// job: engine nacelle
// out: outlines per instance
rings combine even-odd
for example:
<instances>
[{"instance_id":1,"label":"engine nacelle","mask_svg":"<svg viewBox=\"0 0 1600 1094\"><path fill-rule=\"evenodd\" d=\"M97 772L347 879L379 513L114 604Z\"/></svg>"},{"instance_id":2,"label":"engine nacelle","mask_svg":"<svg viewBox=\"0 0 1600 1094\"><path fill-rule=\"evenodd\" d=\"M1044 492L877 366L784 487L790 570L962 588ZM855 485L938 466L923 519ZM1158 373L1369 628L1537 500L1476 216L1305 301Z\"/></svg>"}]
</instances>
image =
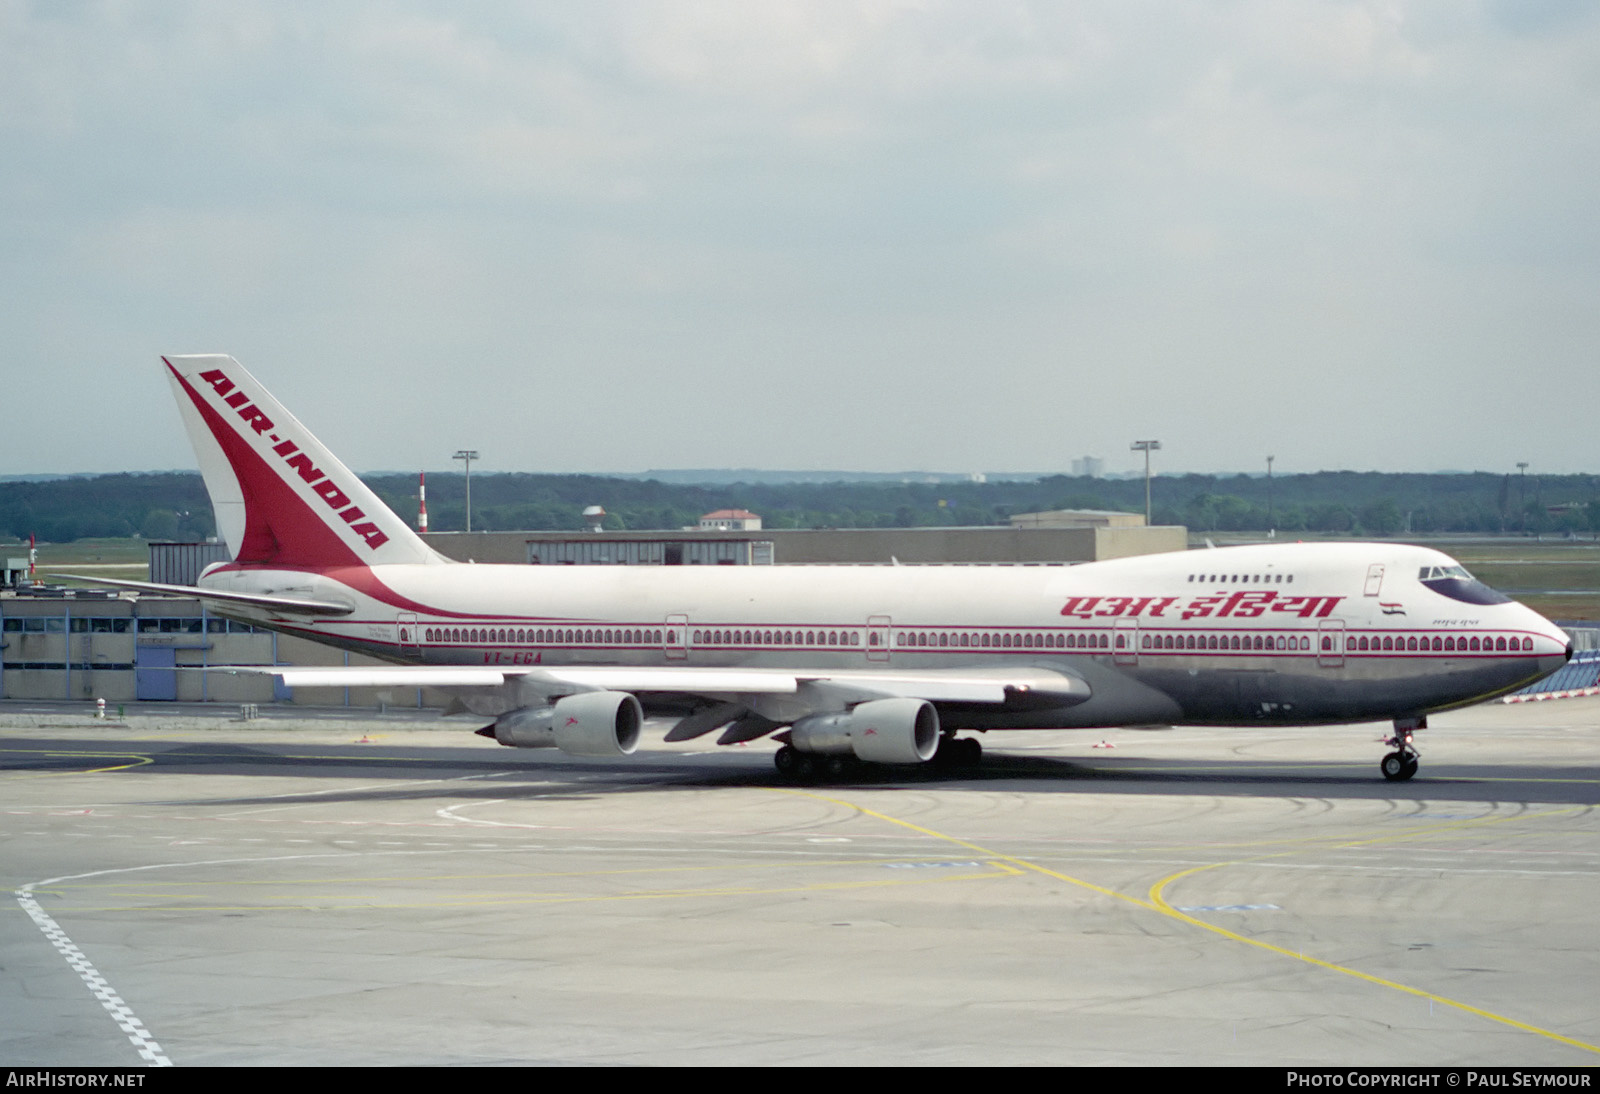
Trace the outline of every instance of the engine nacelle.
<instances>
[{"instance_id":1,"label":"engine nacelle","mask_svg":"<svg viewBox=\"0 0 1600 1094\"><path fill-rule=\"evenodd\" d=\"M556 747L569 755L590 757L627 755L635 751L639 742L643 720L642 709L636 697L624 692L598 691L566 696L550 706L520 708L502 715L489 729L499 744L527 748Z\"/></svg>"},{"instance_id":2,"label":"engine nacelle","mask_svg":"<svg viewBox=\"0 0 1600 1094\"><path fill-rule=\"evenodd\" d=\"M853 754L863 761L892 764L914 764L930 761L938 747L940 725L937 712L928 701L910 698L892 698L861 703L847 713L810 715L794 723L789 732L789 741L798 751L842 755Z\"/></svg>"}]
</instances>

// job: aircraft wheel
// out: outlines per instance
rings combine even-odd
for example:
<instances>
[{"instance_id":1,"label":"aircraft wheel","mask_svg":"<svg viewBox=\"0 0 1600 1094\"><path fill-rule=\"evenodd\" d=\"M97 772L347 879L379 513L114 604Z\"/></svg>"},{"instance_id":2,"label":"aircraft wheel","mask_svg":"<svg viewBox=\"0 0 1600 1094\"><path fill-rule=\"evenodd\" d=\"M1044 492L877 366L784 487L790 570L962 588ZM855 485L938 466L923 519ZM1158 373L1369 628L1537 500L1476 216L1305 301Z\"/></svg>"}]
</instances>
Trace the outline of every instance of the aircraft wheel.
<instances>
[{"instance_id":1,"label":"aircraft wheel","mask_svg":"<svg viewBox=\"0 0 1600 1094\"><path fill-rule=\"evenodd\" d=\"M795 775L798 764L798 752L790 745L785 744L774 754L774 761L777 771L785 777L791 777Z\"/></svg>"},{"instance_id":2,"label":"aircraft wheel","mask_svg":"<svg viewBox=\"0 0 1600 1094\"><path fill-rule=\"evenodd\" d=\"M840 756L827 756L820 761L818 765L819 773L829 779L840 779L849 771L851 764L847 757Z\"/></svg>"},{"instance_id":3,"label":"aircraft wheel","mask_svg":"<svg viewBox=\"0 0 1600 1094\"><path fill-rule=\"evenodd\" d=\"M1381 761L1380 768L1384 778L1389 781L1405 781L1411 778L1416 772L1418 764L1415 758L1408 756L1404 753L1398 751L1387 754Z\"/></svg>"},{"instance_id":4,"label":"aircraft wheel","mask_svg":"<svg viewBox=\"0 0 1600 1094\"><path fill-rule=\"evenodd\" d=\"M976 766L981 762L982 746L976 738L959 738L951 736L942 739L931 762L941 768L964 767Z\"/></svg>"}]
</instances>

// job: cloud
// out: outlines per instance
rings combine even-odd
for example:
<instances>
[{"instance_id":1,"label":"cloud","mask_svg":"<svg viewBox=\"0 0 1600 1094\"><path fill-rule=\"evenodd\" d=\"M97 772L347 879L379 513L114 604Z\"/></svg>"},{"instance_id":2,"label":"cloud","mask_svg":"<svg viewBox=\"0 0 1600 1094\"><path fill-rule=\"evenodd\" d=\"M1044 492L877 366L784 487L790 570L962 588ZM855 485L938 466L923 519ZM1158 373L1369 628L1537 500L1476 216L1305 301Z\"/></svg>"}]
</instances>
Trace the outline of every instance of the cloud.
<instances>
[{"instance_id":1,"label":"cloud","mask_svg":"<svg viewBox=\"0 0 1600 1094\"><path fill-rule=\"evenodd\" d=\"M470 440L507 469L620 469L681 464L888 466L1048 469L1087 451L1118 460L1129 436L1160 430L1171 467L1253 467L1264 444L1294 467L1595 466L1583 407L1600 400L1592 358L1600 246L1591 183L1600 161L1600 22L1565 5L1349 2L849 3L265 4L0 2L0 201L13 391L40 393L39 361L90 382L108 363L197 348L235 351L271 385L361 400L344 421L357 466L426 466L436 450ZM17 471L186 465L182 438L50 445L44 420L0 438L0 462ZM1564 393L1524 434L1498 394L1509 379ZM118 388L149 421L167 421L159 383L142 390L118 373ZM600 403L613 430L572 432L564 407ZM759 457L730 442L729 421L759 438Z\"/></svg>"}]
</instances>

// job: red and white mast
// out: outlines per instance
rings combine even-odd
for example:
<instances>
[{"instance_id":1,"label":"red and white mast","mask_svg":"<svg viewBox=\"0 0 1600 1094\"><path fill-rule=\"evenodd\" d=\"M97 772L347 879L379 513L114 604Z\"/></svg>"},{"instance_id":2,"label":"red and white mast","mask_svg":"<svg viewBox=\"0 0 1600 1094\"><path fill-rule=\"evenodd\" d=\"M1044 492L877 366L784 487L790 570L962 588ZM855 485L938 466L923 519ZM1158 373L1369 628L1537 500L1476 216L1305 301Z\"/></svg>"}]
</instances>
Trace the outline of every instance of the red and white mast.
<instances>
[{"instance_id":1,"label":"red and white mast","mask_svg":"<svg viewBox=\"0 0 1600 1094\"><path fill-rule=\"evenodd\" d=\"M425 472L419 472L419 500L418 531L425 534L428 530L428 520L425 496Z\"/></svg>"}]
</instances>

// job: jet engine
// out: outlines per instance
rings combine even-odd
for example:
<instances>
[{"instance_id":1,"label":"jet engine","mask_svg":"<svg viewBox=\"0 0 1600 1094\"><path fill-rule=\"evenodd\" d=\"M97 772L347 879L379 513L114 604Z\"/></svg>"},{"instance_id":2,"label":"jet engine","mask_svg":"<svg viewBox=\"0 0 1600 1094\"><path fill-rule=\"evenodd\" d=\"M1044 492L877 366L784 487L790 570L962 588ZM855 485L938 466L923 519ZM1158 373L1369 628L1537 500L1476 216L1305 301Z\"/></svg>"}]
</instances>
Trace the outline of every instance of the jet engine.
<instances>
[{"instance_id":1,"label":"jet engine","mask_svg":"<svg viewBox=\"0 0 1600 1094\"><path fill-rule=\"evenodd\" d=\"M914 764L929 761L937 749L940 732L938 713L928 701L911 698L892 698L861 703L847 713L810 715L795 722L789 730L789 741L797 751L836 755L853 755L862 761L891 764Z\"/></svg>"},{"instance_id":2,"label":"jet engine","mask_svg":"<svg viewBox=\"0 0 1600 1094\"><path fill-rule=\"evenodd\" d=\"M555 747L570 755L590 757L629 755L635 750L639 742L643 720L642 708L636 697L625 692L597 691L567 696L548 706L520 708L502 715L492 725L478 731L480 735L491 736L502 745L528 748Z\"/></svg>"}]
</instances>

